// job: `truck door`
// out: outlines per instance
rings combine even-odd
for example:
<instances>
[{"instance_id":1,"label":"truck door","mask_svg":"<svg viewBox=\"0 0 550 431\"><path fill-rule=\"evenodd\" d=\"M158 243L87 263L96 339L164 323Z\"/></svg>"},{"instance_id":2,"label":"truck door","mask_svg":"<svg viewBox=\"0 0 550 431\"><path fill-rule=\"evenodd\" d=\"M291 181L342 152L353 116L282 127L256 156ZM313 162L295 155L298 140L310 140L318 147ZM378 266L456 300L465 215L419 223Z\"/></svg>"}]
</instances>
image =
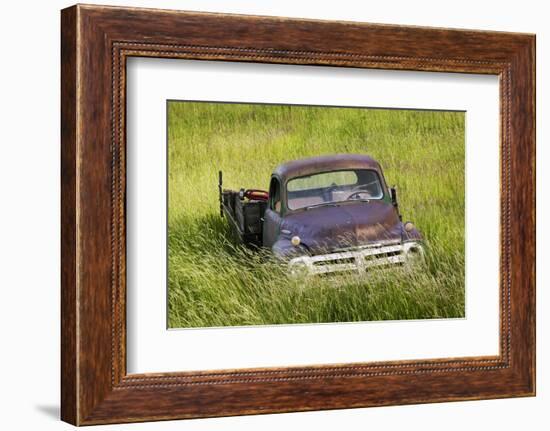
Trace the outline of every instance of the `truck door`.
<instances>
[{"instance_id":1,"label":"truck door","mask_svg":"<svg viewBox=\"0 0 550 431\"><path fill-rule=\"evenodd\" d=\"M271 247L278 238L281 220L281 209L282 205L281 200L281 185L279 179L275 177L272 177L269 190L269 196L268 205L264 214L263 231L263 247Z\"/></svg>"}]
</instances>

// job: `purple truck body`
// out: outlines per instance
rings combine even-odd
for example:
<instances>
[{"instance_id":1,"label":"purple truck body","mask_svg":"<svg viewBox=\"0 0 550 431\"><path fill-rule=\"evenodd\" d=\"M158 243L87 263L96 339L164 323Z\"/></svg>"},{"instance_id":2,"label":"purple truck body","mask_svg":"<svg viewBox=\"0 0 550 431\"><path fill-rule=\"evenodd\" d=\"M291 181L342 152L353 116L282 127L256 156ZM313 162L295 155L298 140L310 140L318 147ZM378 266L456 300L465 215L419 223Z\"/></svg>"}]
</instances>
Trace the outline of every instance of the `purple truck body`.
<instances>
[{"instance_id":1,"label":"purple truck body","mask_svg":"<svg viewBox=\"0 0 550 431\"><path fill-rule=\"evenodd\" d=\"M240 190L223 190L220 171L220 213L229 219L239 240L244 243L270 248L275 256L285 259L293 271L304 270L314 274L354 270L362 271L373 266L408 263L423 255L422 236L411 222L404 223L399 212L395 189L387 187L381 167L378 162L366 155L341 154L303 159L281 164L273 171L268 192Z\"/></svg>"}]
</instances>

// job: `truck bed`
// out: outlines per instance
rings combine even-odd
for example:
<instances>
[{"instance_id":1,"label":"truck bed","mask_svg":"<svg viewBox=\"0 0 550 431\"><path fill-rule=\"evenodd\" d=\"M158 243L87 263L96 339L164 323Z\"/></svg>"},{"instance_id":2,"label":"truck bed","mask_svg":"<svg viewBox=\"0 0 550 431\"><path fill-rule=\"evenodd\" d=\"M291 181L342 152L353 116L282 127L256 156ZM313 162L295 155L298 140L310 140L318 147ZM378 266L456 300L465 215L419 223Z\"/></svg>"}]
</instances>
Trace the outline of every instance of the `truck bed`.
<instances>
[{"instance_id":1,"label":"truck bed","mask_svg":"<svg viewBox=\"0 0 550 431\"><path fill-rule=\"evenodd\" d=\"M225 189L221 191L221 210L223 215L229 219L233 232L242 244L260 246L262 245L262 233L263 217L267 203L261 200L251 200L242 197L242 192Z\"/></svg>"}]
</instances>

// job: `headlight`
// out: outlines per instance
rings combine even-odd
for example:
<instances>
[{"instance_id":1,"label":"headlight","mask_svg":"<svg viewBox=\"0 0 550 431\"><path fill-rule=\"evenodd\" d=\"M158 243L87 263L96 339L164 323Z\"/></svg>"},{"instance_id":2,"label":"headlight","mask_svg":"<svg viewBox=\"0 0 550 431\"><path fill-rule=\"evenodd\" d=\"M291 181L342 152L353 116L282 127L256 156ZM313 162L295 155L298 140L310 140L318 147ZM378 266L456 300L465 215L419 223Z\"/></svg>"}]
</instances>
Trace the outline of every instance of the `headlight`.
<instances>
[{"instance_id":1,"label":"headlight","mask_svg":"<svg viewBox=\"0 0 550 431\"><path fill-rule=\"evenodd\" d=\"M408 232L412 231L414 228L414 224L411 222L409 221L404 224L404 229Z\"/></svg>"},{"instance_id":2,"label":"headlight","mask_svg":"<svg viewBox=\"0 0 550 431\"><path fill-rule=\"evenodd\" d=\"M291 244L294 246L298 246L301 242L300 237L298 236L293 236L291 239Z\"/></svg>"}]
</instances>

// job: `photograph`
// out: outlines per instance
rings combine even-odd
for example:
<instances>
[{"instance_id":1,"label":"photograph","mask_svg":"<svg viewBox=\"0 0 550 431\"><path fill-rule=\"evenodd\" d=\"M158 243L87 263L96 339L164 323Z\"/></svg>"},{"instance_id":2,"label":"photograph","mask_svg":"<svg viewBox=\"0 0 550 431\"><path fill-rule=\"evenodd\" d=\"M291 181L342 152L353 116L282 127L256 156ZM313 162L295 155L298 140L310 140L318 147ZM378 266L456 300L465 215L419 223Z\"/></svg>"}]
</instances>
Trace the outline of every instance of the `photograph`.
<instances>
[{"instance_id":1,"label":"photograph","mask_svg":"<svg viewBox=\"0 0 550 431\"><path fill-rule=\"evenodd\" d=\"M420 110L371 107L326 106L167 100L167 159L168 207L167 212L168 328L195 328L289 324L306 324L465 318L465 111Z\"/></svg>"}]
</instances>

